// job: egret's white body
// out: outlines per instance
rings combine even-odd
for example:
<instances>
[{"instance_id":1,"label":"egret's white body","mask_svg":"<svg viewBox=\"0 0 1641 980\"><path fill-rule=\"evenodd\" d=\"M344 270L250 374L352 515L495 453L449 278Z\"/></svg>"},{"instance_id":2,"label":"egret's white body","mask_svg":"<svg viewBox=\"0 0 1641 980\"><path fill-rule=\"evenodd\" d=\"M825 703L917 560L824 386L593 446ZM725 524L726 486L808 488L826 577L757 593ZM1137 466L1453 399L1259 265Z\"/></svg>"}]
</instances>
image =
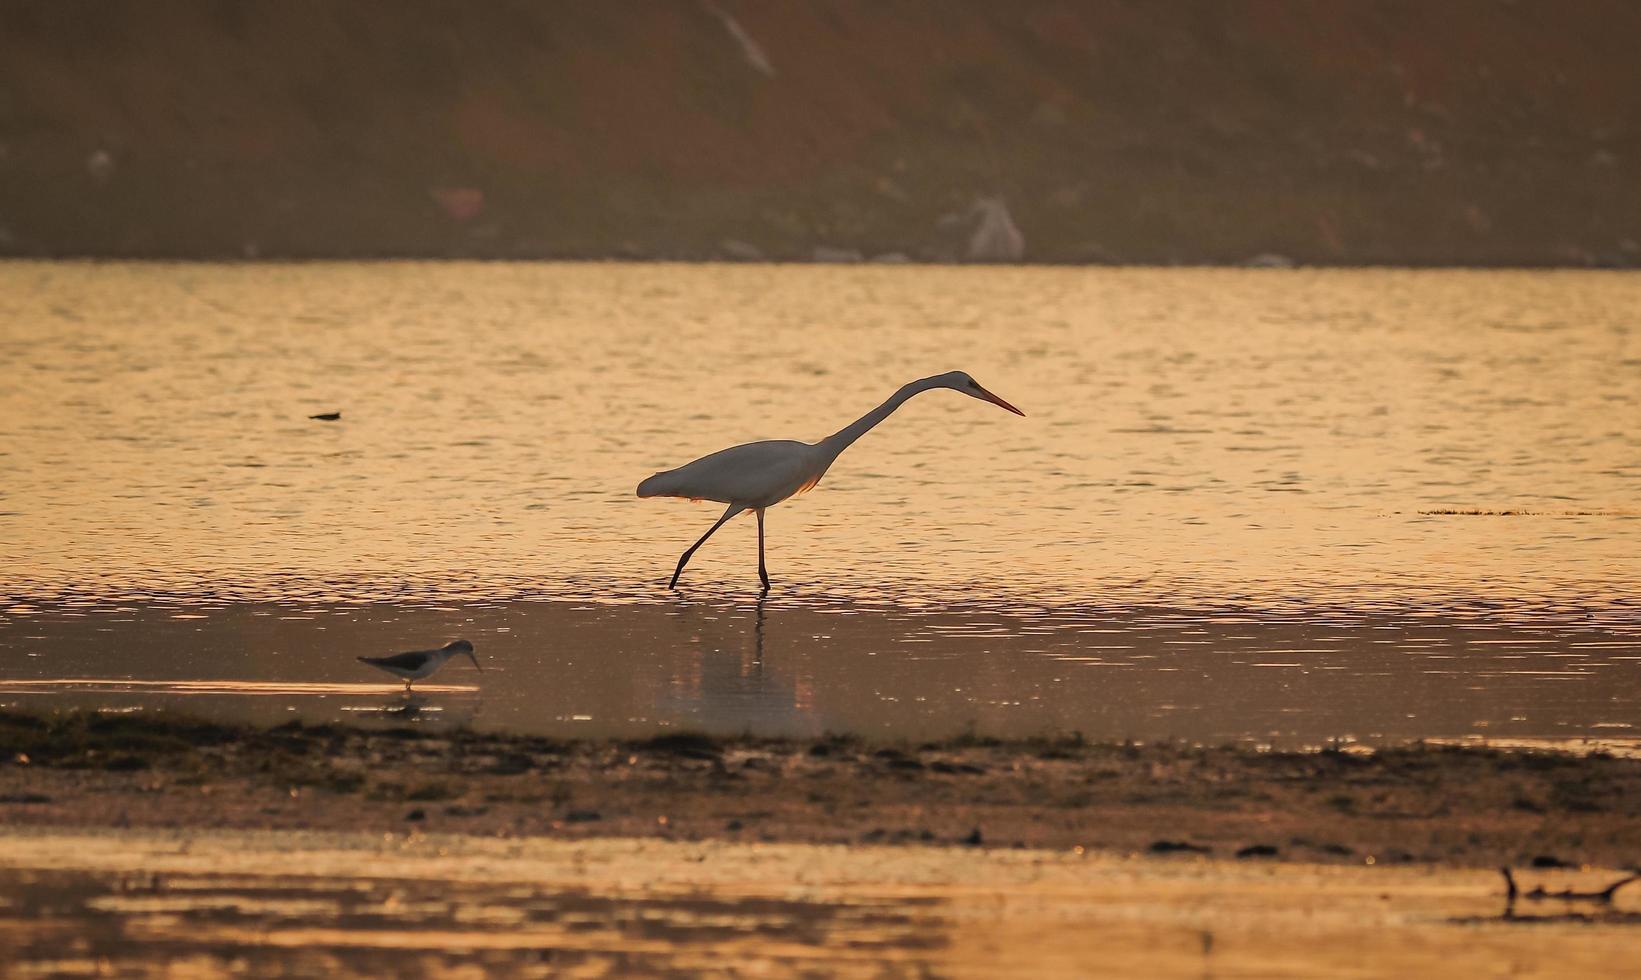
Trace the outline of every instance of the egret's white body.
<instances>
[{"instance_id":1,"label":"egret's white body","mask_svg":"<svg viewBox=\"0 0 1641 980\"><path fill-rule=\"evenodd\" d=\"M439 649L407 652L384 657L357 657L359 661L379 668L404 680L406 691L410 690L412 683L430 676L442 667L450 658L465 654L482 673L482 668L477 661L472 643L464 640L457 640Z\"/></svg>"},{"instance_id":2,"label":"egret's white body","mask_svg":"<svg viewBox=\"0 0 1641 980\"><path fill-rule=\"evenodd\" d=\"M764 561L764 510L817 485L840 453L916 394L936 388L948 388L993 403L1022 416L1023 412L986 390L964 372L955 371L909 383L874 410L838 432L814 444L790 440L763 441L736 446L709 455L672 470L660 472L639 483L638 497L664 496L716 501L729 505L721 518L680 558L670 584L674 585L692 554L724 523L747 510L756 512L759 530L759 575L765 589L770 585Z\"/></svg>"},{"instance_id":3,"label":"egret's white body","mask_svg":"<svg viewBox=\"0 0 1641 980\"><path fill-rule=\"evenodd\" d=\"M657 474L642 482L637 490L640 497L669 496L737 504L743 509L765 508L813 487L828 468L835 457L821 444L810 444L789 440L778 440L743 444L708 455L676 469Z\"/></svg>"}]
</instances>

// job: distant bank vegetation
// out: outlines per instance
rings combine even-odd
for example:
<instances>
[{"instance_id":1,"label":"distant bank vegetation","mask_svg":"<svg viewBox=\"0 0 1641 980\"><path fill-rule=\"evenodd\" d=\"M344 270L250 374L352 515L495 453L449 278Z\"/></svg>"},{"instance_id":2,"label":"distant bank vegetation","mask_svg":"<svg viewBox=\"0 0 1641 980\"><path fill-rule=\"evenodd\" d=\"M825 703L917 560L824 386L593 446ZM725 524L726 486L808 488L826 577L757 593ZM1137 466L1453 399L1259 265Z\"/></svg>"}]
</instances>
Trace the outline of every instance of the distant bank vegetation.
<instances>
[{"instance_id":1,"label":"distant bank vegetation","mask_svg":"<svg viewBox=\"0 0 1641 980\"><path fill-rule=\"evenodd\" d=\"M1245 0L999 4L988 0L779 4L700 0L636 4L447 4L424 0L369 0L329 5L0 1L0 255L203 257L430 257L1296 264L1635 265L1641 262L1641 57L1641 6L1621 0L1337 4Z\"/></svg>"}]
</instances>

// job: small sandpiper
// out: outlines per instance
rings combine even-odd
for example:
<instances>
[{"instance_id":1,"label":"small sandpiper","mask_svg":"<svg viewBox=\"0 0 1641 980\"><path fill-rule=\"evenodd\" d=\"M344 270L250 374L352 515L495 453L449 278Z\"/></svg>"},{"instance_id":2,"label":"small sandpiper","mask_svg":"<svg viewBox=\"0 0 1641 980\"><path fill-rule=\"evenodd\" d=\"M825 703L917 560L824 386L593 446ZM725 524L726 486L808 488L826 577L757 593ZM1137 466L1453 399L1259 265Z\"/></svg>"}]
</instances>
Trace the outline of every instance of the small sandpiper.
<instances>
[{"instance_id":1,"label":"small sandpiper","mask_svg":"<svg viewBox=\"0 0 1641 980\"><path fill-rule=\"evenodd\" d=\"M459 655L466 655L482 673L482 668L474 655L474 646L466 640L456 640L437 650L407 652L383 657L357 657L359 661L379 668L404 680L406 693L410 691L414 681L426 678L442 667L447 660Z\"/></svg>"}]
</instances>

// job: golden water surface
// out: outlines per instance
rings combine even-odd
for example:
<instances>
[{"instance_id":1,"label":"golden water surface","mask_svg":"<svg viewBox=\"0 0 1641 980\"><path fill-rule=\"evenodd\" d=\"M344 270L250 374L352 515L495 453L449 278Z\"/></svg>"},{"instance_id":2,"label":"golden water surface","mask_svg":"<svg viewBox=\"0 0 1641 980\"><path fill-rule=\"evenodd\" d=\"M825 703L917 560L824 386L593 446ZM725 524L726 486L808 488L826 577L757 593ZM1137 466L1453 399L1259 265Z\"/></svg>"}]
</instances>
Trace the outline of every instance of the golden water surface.
<instances>
[{"instance_id":1,"label":"golden water surface","mask_svg":"<svg viewBox=\"0 0 1641 980\"><path fill-rule=\"evenodd\" d=\"M1641 576L1641 277L1631 273L350 263L262 265L0 263L0 511L0 703L127 680L261 684L263 711L348 696L289 685L394 685L351 659L469 635L494 674L452 664L438 682L487 690L484 718L511 725L763 724L790 729L905 722L944 729L968 723L1178 734L1467 734L1478 720L1520 735L1592 734L1638 724ZM664 588L678 554L718 516L718 506L634 498L640 478L734 443L763 438L819 439L876 405L906 381L957 368L1021 407L1026 419L946 390L920 395L843 455L817 490L769 511L771 595L758 606L753 522L732 522L699 552L675 595ZM1420 690L1452 715L1437 726L1396 701ZM1374 718L1339 718L1337 701L1369 698ZM1333 711L1313 726L1281 719Z\"/></svg>"}]
</instances>

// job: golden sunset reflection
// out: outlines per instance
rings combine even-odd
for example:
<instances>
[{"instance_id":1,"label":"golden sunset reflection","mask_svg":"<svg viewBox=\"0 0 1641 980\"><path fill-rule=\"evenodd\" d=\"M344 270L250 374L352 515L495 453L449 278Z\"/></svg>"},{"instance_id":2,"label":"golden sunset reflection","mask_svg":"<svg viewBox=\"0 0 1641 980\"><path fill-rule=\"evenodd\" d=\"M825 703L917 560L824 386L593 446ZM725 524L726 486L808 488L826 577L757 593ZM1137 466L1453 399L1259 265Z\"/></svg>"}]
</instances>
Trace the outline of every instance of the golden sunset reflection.
<instances>
[{"instance_id":1,"label":"golden sunset reflection","mask_svg":"<svg viewBox=\"0 0 1641 980\"><path fill-rule=\"evenodd\" d=\"M777 584L806 594L895 603L1235 600L1256 607L1358 600L1413 605L1441 598L1633 600L1641 577L1641 437L1634 426L1641 354L1629 314L1641 304L1641 281L1608 273L914 268L416 264L243 266L10 264L0 268L0 352L12 367L0 392L7 475L0 552L11 593L212 595L236 599L560 596L606 601L656 597L679 552L717 516L711 508L632 498L638 479L721 446L759 438L820 439L913 378L959 366L1031 413L1025 420L946 391L920 396L842 456L818 489L770 511L770 565ZM730 525L695 558L687 583L697 590L739 592L755 581L752 521ZM341 409L334 424L306 416Z\"/></svg>"},{"instance_id":2,"label":"golden sunset reflection","mask_svg":"<svg viewBox=\"0 0 1641 980\"><path fill-rule=\"evenodd\" d=\"M1641 282L1602 273L414 264L227 266L15 263L0 268L0 319L10 372L0 397L7 475L0 576L11 600L0 618L0 693L11 703L178 705L237 718L335 718L349 695L386 693L352 658L470 638L497 676L416 691L458 709L439 717L524 730L605 734L677 727L807 734L845 729L919 736L965 729L1196 738L1593 737L1641 724L1620 692L1640 689L1633 609L1641 598L1641 436L1633 425L1641 359L1631 321ZM772 595L757 605L754 523L735 521L700 551L677 595L662 588L680 552L719 511L633 495L639 479L718 447L769 436L819 439L876 405L908 379L960 367L1030 413L1023 419L945 390L919 395L841 456L818 489L768 511Z\"/></svg>"}]
</instances>

